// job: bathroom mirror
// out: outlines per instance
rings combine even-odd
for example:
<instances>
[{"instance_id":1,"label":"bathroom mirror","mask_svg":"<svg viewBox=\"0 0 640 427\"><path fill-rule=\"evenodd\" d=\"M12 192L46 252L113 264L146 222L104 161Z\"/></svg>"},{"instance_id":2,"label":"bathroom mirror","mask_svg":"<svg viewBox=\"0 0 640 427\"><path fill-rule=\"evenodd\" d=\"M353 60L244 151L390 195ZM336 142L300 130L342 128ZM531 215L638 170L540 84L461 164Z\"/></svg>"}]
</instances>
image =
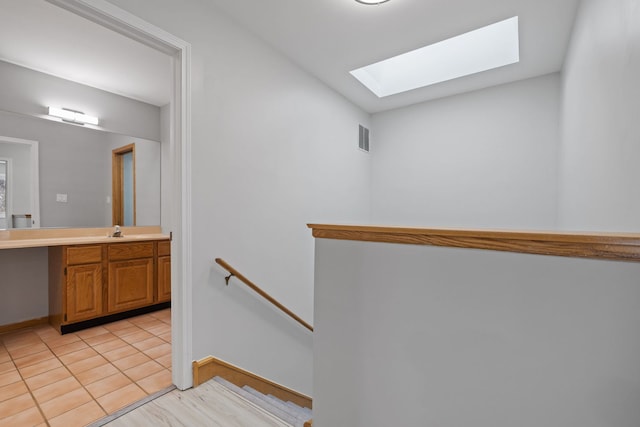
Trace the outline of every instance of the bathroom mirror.
<instances>
[{"instance_id":1,"label":"bathroom mirror","mask_svg":"<svg viewBox=\"0 0 640 427\"><path fill-rule=\"evenodd\" d=\"M47 120L4 112L0 112L0 130L10 135L0 135L0 157L5 170L0 179L4 181L3 199L4 213L0 213L0 229L14 228L61 227L103 227L113 225L112 164L112 151L124 146L135 146L135 212L134 225L160 225L160 177L161 151L159 142L125 135L115 134ZM28 136L29 140L15 136Z\"/></svg>"}]
</instances>

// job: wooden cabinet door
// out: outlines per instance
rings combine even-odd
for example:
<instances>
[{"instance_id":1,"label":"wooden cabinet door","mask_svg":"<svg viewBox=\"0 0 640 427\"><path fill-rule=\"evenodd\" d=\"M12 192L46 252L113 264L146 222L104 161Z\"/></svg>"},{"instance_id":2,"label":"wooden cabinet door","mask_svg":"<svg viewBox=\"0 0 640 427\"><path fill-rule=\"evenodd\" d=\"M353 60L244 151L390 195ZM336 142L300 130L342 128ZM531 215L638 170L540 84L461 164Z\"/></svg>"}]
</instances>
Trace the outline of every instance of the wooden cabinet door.
<instances>
[{"instance_id":1,"label":"wooden cabinet door","mask_svg":"<svg viewBox=\"0 0 640 427\"><path fill-rule=\"evenodd\" d=\"M103 301L102 264L86 264L88 265L73 266L67 267L66 308L66 313L64 322L67 323L94 318L102 315L102 311Z\"/></svg>"},{"instance_id":2,"label":"wooden cabinet door","mask_svg":"<svg viewBox=\"0 0 640 427\"><path fill-rule=\"evenodd\" d=\"M157 292L158 298L158 302L163 302L171 300L171 256L163 256L158 258L158 288Z\"/></svg>"},{"instance_id":3,"label":"wooden cabinet door","mask_svg":"<svg viewBox=\"0 0 640 427\"><path fill-rule=\"evenodd\" d=\"M117 312L136 308L148 305L153 304L154 294L154 268L153 258L148 258L129 261L109 262L108 312Z\"/></svg>"}]
</instances>

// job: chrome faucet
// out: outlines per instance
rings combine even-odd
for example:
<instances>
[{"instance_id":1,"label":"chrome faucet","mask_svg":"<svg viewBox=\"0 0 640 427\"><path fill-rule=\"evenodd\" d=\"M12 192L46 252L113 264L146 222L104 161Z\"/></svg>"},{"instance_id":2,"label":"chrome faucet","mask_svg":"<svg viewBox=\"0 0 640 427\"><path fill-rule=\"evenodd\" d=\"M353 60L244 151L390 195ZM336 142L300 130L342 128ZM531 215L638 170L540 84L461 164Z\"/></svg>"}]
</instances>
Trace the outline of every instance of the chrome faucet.
<instances>
[{"instance_id":1,"label":"chrome faucet","mask_svg":"<svg viewBox=\"0 0 640 427\"><path fill-rule=\"evenodd\" d=\"M112 235L112 237L123 237L121 231L120 227L119 225L115 225L114 231Z\"/></svg>"}]
</instances>

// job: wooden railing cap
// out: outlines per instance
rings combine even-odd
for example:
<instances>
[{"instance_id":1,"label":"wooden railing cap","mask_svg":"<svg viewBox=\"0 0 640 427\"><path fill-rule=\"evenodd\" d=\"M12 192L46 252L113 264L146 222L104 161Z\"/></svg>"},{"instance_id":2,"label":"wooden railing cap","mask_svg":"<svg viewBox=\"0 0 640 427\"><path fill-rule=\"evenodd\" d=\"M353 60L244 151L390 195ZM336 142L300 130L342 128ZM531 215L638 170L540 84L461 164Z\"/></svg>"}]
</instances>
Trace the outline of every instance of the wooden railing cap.
<instances>
[{"instance_id":1,"label":"wooden railing cap","mask_svg":"<svg viewBox=\"0 0 640 427\"><path fill-rule=\"evenodd\" d=\"M522 253L559 256L632 261L640 262L640 234L628 233L541 231L474 229L431 228L359 225L308 224L315 238L391 243L426 245L448 247L493 250Z\"/></svg>"}]
</instances>

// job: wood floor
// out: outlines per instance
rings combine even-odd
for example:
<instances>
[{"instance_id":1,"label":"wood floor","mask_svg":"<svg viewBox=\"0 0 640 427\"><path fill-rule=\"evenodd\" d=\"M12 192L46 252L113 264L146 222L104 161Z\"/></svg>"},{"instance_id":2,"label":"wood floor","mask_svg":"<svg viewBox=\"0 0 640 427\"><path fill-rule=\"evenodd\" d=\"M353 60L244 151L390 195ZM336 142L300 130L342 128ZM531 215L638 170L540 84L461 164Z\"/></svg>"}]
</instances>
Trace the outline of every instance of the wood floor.
<instances>
[{"instance_id":1,"label":"wood floor","mask_svg":"<svg viewBox=\"0 0 640 427\"><path fill-rule=\"evenodd\" d=\"M145 427L149 426L160 427L214 426L227 427L291 427L291 425L278 419L215 382L211 380L195 388L184 391L174 390L161 396L154 400L143 405L105 425L107 427Z\"/></svg>"}]
</instances>

